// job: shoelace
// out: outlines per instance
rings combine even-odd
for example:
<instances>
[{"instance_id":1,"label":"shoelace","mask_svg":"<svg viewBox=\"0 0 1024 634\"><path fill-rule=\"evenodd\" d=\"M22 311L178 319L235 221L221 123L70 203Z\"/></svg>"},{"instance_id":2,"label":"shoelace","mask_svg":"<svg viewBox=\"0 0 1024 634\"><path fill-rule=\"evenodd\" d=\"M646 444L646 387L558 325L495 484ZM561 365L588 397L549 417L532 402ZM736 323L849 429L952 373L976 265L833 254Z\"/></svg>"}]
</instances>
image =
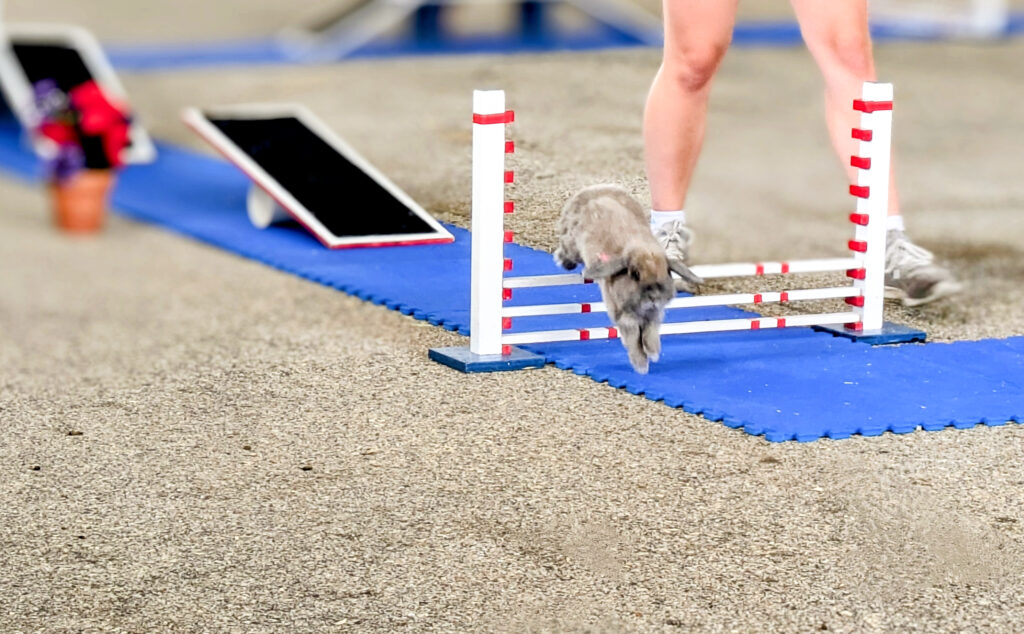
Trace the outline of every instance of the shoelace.
<instances>
[{"instance_id":1,"label":"shoelace","mask_svg":"<svg viewBox=\"0 0 1024 634\"><path fill-rule=\"evenodd\" d=\"M889 240L886 252L886 273L899 278L898 272L904 269L913 269L931 264L935 258L931 252L909 241L903 234L899 233Z\"/></svg>"}]
</instances>

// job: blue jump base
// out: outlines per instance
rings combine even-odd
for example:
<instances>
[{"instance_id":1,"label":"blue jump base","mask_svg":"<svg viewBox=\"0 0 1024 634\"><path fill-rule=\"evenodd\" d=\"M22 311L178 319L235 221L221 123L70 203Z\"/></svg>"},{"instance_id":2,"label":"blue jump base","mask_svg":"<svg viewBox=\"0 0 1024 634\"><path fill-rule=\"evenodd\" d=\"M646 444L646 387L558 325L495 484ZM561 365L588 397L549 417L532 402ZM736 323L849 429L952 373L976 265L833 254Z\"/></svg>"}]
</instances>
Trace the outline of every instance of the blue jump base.
<instances>
[{"instance_id":1,"label":"blue jump base","mask_svg":"<svg viewBox=\"0 0 1024 634\"><path fill-rule=\"evenodd\" d=\"M925 343L927 336L926 332L918 329L891 322L884 322L883 328L874 330L853 330L848 328L843 324L813 326L814 330L874 346L910 343Z\"/></svg>"},{"instance_id":2,"label":"blue jump base","mask_svg":"<svg viewBox=\"0 0 1024 634\"><path fill-rule=\"evenodd\" d=\"M434 348L429 350L428 355L431 360L465 373L480 373L541 368L546 364L546 358L542 355L532 353L517 347L512 347L508 355L499 354L493 355L479 355L472 352L469 347L458 346L454 347Z\"/></svg>"},{"instance_id":3,"label":"blue jump base","mask_svg":"<svg viewBox=\"0 0 1024 634\"><path fill-rule=\"evenodd\" d=\"M966 342L875 347L803 328L791 328L664 337L661 359L646 376L634 373L619 340L598 340L524 345L520 348L557 366L598 381L776 442L897 433L1024 421L1024 337ZM457 240L451 244L348 250L327 250L299 226L286 224L259 231L248 222L246 211L247 178L225 161L159 143L160 157L154 164L128 167L120 176L112 206L124 216L164 228L462 334L469 335L470 234L465 229L450 227ZM20 142L20 131L15 123L0 121L0 168L37 183L41 174L36 160ZM598 301L599 289L589 286L517 290L511 305ZM607 315L593 313L513 320L513 331L608 326ZM560 273L548 253L509 243L505 256L515 258L517 276ZM750 317L749 313L728 306L670 312L669 320Z\"/></svg>"}]
</instances>

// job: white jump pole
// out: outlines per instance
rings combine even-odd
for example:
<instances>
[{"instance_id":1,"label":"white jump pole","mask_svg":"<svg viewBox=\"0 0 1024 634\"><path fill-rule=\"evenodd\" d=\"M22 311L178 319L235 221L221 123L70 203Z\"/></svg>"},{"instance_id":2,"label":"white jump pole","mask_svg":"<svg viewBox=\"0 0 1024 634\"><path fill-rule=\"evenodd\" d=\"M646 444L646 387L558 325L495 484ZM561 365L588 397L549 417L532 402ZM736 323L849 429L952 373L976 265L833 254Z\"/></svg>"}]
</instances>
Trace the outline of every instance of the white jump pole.
<instances>
[{"instance_id":1,"label":"white jump pole","mask_svg":"<svg viewBox=\"0 0 1024 634\"><path fill-rule=\"evenodd\" d=\"M852 302L860 317L851 329L873 331L883 328L884 288L886 237L886 220L888 212L891 165L893 84L864 82L861 100L854 101L854 108L861 113L860 127L852 130L852 137L860 140L859 155L851 157L851 166L858 169L857 184L850 187L850 193L857 198L857 208L850 220L857 225L855 239L848 245L862 264L859 269L850 273L855 279L855 285L862 291L862 299Z\"/></svg>"},{"instance_id":2,"label":"white jump pole","mask_svg":"<svg viewBox=\"0 0 1024 634\"><path fill-rule=\"evenodd\" d=\"M688 308L753 304L783 303L831 299L842 299L860 296L861 292L857 287L841 287L782 291L765 291L757 293L739 293L719 295L699 295L688 297L678 297L670 301L666 309ZM607 312L607 306L602 302L572 303L516 306L506 307L502 310L502 317L518 317L563 314L598 313Z\"/></svg>"},{"instance_id":3,"label":"white jump pole","mask_svg":"<svg viewBox=\"0 0 1024 634\"><path fill-rule=\"evenodd\" d=\"M506 145L505 125L512 121L514 115L505 109L505 91L474 91L472 180L471 257L471 334L470 351L476 355L502 355L502 280L504 271L503 256L503 216L505 209L505 183L511 180L511 172L505 172L505 153L511 149Z\"/></svg>"},{"instance_id":4,"label":"white jump pole","mask_svg":"<svg viewBox=\"0 0 1024 634\"><path fill-rule=\"evenodd\" d=\"M813 259L784 262L741 263L697 265L690 267L692 272L703 279L716 279L776 275L846 271L860 266L860 260L852 258ZM576 274L553 274L555 275L521 276L505 278L503 283L505 288L519 288L586 284L594 282Z\"/></svg>"},{"instance_id":5,"label":"white jump pole","mask_svg":"<svg viewBox=\"0 0 1024 634\"><path fill-rule=\"evenodd\" d=\"M779 317L767 317L676 322L662 324L659 333L663 335L708 333L717 332L768 329L802 326L813 326L848 322L857 317L857 313L851 312L814 314ZM509 344L520 344L571 341L580 341L618 338L618 333L615 327L596 327L592 328L569 329L548 331L537 331L507 334L502 339Z\"/></svg>"}]
</instances>

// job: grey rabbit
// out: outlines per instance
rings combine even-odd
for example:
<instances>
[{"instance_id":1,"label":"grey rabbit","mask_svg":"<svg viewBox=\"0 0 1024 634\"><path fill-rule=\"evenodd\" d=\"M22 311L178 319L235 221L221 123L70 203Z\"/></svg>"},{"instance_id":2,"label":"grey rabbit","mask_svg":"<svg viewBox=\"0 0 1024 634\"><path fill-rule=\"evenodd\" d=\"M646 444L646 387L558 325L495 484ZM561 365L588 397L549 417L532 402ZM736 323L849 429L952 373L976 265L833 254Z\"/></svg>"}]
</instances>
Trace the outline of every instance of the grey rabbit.
<instances>
[{"instance_id":1,"label":"grey rabbit","mask_svg":"<svg viewBox=\"0 0 1024 634\"><path fill-rule=\"evenodd\" d=\"M650 361L657 361L661 351L659 331L665 306L675 295L674 285L665 251L650 231L648 211L624 189L615 185L598 185L584 189L571 198L563 208L557 226L559 245L554 254L555 263L570 270L580 264L584 265L583 277L597 280L609 315L617 330L634 369L641 374L648 373ZM681 263L673 270L691 284L699 284L703 281Z\"/></svg>"}]
</instances>

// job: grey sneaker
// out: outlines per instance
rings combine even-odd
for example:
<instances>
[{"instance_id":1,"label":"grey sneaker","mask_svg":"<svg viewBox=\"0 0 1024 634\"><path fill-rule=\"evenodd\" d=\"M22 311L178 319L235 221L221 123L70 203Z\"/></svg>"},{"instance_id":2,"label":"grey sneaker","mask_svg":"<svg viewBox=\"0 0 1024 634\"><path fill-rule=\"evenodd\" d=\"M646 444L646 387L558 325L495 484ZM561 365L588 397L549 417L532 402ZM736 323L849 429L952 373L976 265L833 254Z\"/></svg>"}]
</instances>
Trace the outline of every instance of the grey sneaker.
<instances>
[{"instance_id":1,"label":"grey sneaker","mask_svg":"<svg viewBox=\"0 0 1024 634\"><path fill-rule=\"evenodd\" d=\"M887 235L885 274L886 297L901 299L904 305L910 307L921 305L958 293L962 290L962 286L947 269L934 263L934 257L931 252L914 244L901 230L890 230Z\"/></svg>"},{"instance_id":2,"label":"grey sneaker","mask_svg":"<svg viewBox=\"0 0 1024 634\"><path fill-rule=\"evenodd\" d=\"M693 273L688 267L689 251L694 239L694 232L682 222L677 220L665 224L658 228L654 232L655 237L665 250L670 270L678 275L675 279L675 286L677 291L696 293L700 284L704 284L704 280Z\"/></svg>"}]
</instances>

